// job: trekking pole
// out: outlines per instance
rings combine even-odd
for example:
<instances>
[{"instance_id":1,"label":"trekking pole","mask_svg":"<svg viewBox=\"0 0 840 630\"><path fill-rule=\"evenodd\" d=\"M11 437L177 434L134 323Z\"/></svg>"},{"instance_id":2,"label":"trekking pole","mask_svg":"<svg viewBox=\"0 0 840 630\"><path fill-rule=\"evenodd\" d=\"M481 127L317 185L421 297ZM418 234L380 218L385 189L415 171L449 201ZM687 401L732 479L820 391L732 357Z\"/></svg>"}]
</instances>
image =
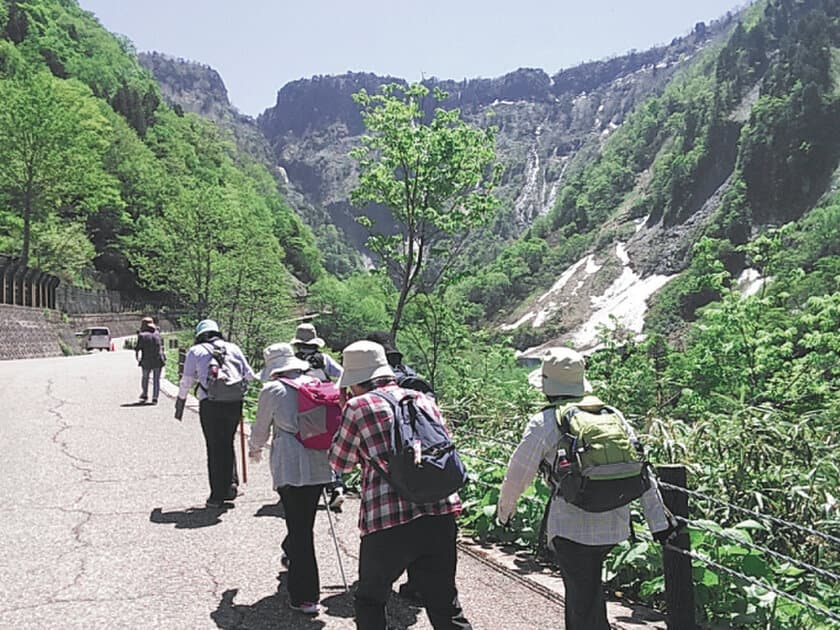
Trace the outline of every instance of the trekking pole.
<instances>
[{"instance_id":1,"label":"trekking pole","mask_svg":"<svg viewBox=\"0 0 840 630\"><path fill-rule=\"evenodd\" d=\"M245 444L244 423L244 415L240 414L240 440L241 450L242 472L242 479L243 483L247 483L247 479L246 448Z\"/></svg>"},{"instance_id":2,"label":"trekking pole","mask_svg":"<svg viewBox=\"0 0 840 630\"><path fill-rule=\"evenodd\" d=\"M329 506L329 502L325 486L322 490L324 501L324 505L327 515L332 536L334 543L340 571L344 586L345 593L349 592L349 590L342 562L338 543Z\"/></svg>"}]
</instances>

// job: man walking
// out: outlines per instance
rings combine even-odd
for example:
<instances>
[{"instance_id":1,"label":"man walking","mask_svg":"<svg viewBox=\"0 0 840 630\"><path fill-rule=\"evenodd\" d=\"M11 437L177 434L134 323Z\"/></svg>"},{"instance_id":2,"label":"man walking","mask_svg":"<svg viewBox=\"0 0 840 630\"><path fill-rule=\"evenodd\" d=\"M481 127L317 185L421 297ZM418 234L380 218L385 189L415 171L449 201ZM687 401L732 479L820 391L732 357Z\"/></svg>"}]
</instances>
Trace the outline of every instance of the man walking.
<instances>
[{"instance_id":1,"label":"man walking","mask_svg":"<svg viewBox=\"0 0 840 630\"><path fill-rule=\"evenodd\" d=\"M601 512L586 511L566 501L562 494L556 492L550 501L547 528L548 541L554 552L565 586L565 629L570 630L609 630L601 576L603 562L612 547L630 536L630 512L627 504ZM558 464L568 467L573 456L560 429L557 419L570 407L599 414L606 407L597 397L590 395L591 387L584 374L584 358L572 349L559 347L547 350L540 369L531 374L529 381L546 395L550 405L529 420L520 443L512 454L498 500L497 517L500 523L507 524L515 513L517 499L534 479L541 464L553 468ZM655 477L649 474L650 486L640 497L647 523L655 538L663 544L674 530L674 525L663 503Z\"/></svg>"},{"instance_id":2,"label":"man walking","mask_svg":"<svg viewBox=\"0 0 840 630\"><path fill-rule=\"evenodd\" d=\"M386 464L394 413L388 401L374 394L378 389L398 400L412 392L398 387L381 345L365 340L352 343L343 350L343 373L338 382L339 387L351 389L352 396L343 409L342 422L329 454L330 464L337 473L349 472L358 462L361 466L361 483L359 579L354 602L357 628L365 630L385 630L385 604L394 582L406 568L411 567L432 625L436 629L468 629L472 627L464 616L459 602L455 581L457 557L456 550L457 527L455 518L462 508L457 492L440 501L424 504L414 504L401 497L376 469ZM436 422L442 422L440 412L432 398L415 392L416 401Z\"/></svg>"},{"instance_id":3,"label":"man walking","mask_svg":"<svg viewBox=\"0 0 840 630\"><path fill-rule=\"evenodd\" d=\"M150 374L152 377L153 386L152 395L152 404L157 404L159 399L161 370L165 363L165 356L162 339L152 317L146 316L141 321L141 326L137 336L137 342L135 348L135 358L142 369L140 402L146 403L148 399L148 388Z\"/></svg>"}]
</instances>

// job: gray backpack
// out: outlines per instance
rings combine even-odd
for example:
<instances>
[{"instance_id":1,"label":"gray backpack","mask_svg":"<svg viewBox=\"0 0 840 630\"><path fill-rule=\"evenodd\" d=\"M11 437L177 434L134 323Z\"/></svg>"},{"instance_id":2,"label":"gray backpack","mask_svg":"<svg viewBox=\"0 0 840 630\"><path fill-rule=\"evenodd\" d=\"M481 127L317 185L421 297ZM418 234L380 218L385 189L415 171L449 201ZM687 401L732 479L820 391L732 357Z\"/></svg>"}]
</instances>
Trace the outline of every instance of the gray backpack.
<instances>
[{"instance_id":1,"label":"gray backpack","mask_svg":"<svg viewBox=\"0 0 840 630\"><path fill-rule=\"evenodd\" d=\"M207 386L203 387L209 400L220 402L234 402L243 400L248 386L241 369L239 362L228 360L226 343L221 340L208 345L212 356L208 366L207 379Z\"/></svg>"}]
</instances>

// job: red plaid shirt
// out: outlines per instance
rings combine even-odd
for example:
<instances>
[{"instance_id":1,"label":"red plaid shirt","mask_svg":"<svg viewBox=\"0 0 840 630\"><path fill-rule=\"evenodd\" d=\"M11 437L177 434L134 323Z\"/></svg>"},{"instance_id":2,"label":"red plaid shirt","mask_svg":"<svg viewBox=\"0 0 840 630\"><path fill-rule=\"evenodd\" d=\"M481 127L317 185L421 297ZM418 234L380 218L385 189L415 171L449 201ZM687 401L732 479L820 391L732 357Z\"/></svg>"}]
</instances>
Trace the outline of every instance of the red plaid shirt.
<instances>
[{"instance_id":1,"label":"red plaid shirt","mask_svg":"<svg viewBox=\"0 0 840 630\"><path fill-rule=\"evenodd\" d=\"M387 401L370 393L366 393L348 400L343 410L342 421L329 452L329 461L335 472L348 473L357 463L361 463L361 505L359 515L359 527L362 536L406 523L422 516L461 513L461 504L458 495L454 493L445 499L434 503L424 504L411 503L397 494L371 463L374 458L383 469L387 470L386 454L389 449L390 434L393 412ZM431 398L418 392L410 392L417 395L417 404L427 410L435 420L442 423L440 412ZM389 379L377 385L377 389L385 390L398 400L408 392Z\"/></svg>"}]
</instances>

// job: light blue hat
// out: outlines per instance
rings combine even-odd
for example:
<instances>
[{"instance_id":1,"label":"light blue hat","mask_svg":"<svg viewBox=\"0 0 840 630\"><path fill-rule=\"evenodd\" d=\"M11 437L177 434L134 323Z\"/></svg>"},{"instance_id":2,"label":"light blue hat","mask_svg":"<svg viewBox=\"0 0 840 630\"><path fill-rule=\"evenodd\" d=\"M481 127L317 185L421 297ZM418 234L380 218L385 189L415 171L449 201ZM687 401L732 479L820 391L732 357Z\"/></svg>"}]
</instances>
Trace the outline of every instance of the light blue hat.
<instances>
[{"instance_id":1,"label":"light blue hat","mask_svg":"<svg viewBox=\"0 0 840 630\"><path fill-rule=\"evenodd\" d=\"M203 334L209 332L220 332L218 325L214 320L206 319L199 322L196 327L195 332L195 337L198 338Z\"/></svg>"}]
</instances>

